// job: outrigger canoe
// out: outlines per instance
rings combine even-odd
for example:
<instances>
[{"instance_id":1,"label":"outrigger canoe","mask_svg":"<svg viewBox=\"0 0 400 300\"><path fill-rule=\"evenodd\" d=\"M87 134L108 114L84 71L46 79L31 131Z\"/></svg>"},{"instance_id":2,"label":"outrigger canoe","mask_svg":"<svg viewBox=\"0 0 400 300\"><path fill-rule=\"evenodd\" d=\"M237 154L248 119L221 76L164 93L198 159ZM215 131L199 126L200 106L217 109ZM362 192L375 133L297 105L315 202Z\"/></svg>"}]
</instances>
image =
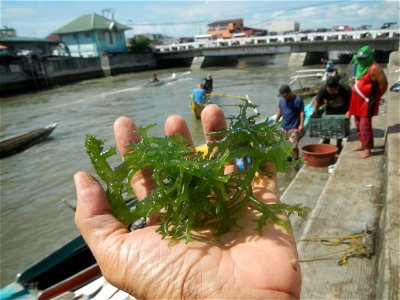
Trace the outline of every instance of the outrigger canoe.
<instances>
[{"instance_id":1,"label":"outrigger canoe","mask_svg":"<svg viewBox=\"0 0 400 300\"><path fill-rule=\"evenodd\" d=\"M0 158L2 158L15 154L43 141L51 134L58 124L59 123L55 122L43 128L34 130L24 134L11 138L5 140L0 142Z\"/></svg>"}]
</instances>

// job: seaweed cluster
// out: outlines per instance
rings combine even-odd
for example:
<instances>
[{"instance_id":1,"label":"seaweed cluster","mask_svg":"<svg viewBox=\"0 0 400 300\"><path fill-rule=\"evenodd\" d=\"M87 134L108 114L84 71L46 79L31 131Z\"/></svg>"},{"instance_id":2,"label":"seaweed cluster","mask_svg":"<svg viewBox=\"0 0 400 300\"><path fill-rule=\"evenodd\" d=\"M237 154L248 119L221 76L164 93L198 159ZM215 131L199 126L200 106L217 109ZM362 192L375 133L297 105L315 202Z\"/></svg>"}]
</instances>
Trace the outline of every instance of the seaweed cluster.
<instances>
[{"instance_id":1,"label":"seaweed cluster","mask_svg":"<svg viewBox=\"0 0 400 300\"><path fill-rule=\"evenodd\" d=\"M288 167L288 158L291 154L292 146L285 133L277 129L277 125L268 125L267 121L256 123L256 115L247 116L248 109L254 109L255 105L244 99L238 116L229 117L230 123L226 129L209 134L223 138L208 143L208 151L206 155L191 148L189 141L178 135L162 137L149 136L148 131L156 125L138 129L137 133L141 138L140 142L127 146L132 151L124 156L124 161L113 169L107 161L117 151L114 147L104 150L104 141L87 134L85 146L95 171L107 185L107 194L114 215L127 226L138 219L152 216L155 212L160 212L161 225L157 230L163 236L178 240L183 238L187 242L192 241L192 230L199 226L212 226L215 239L237 225L236 219L240 210L246 207L261 213L257 221L259 234L269 219L285 227L289 224L278 217L282 212L304 216L309 210L301 204L291 205L283 203L264 203L255 198L253 194L252 185L257 173L268 176L265 165L272 162L281 173ZM126 205L123 196L125 190L131 191L130 183L134 175L144 168L152 169L152 176L155 186L150 195L131 208ZM239 169L224 175L225 166L238 158L251 158L251 162L243 169Z\"/></svg>"}]
</instances>

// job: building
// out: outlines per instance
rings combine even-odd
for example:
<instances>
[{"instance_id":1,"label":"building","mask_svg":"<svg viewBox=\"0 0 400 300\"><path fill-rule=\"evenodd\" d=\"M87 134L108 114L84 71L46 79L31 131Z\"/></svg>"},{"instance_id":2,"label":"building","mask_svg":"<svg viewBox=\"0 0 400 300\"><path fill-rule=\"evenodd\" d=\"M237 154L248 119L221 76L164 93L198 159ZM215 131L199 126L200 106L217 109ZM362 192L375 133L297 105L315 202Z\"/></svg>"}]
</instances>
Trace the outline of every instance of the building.
<instances>
[{"instance_id":1,"label":"building","mask_svg":"<svg viewBox=\"0 0 400 300\"><path fill-rule=\"evenodd\" d=\"M208 33L209 35L218 36L221 38L230 38L236 33L242 32L243 28L243 19L231 19L229 20L224 20L218 21L208 24Z\"/></svg>"},{"instance_id":2,"label":"building","mask_svg":"<svg viewBox=\"0 0 400 300\"><path fill-rule=\"evenodd\" d=\"M83 15L65 25L52 33L58 35L60 39L68 48L71 56L80 57L96 57L105 54L114 54L127 53L127 48L125 38L125 31L132 28L94 13L90 14Z\"/></svg>"},{"instance_id":3,"label":"building","mask_svg":"<svg viewBox=\"0 0 400 300\"><path fill-rule=\"evenodd\" d=\"M137 34L148 38L150 41L150 45L153 46L164 44L168 44L179 43L181 42L180 38L167 36L161 34L149 33L144 33L140 34Z\"/></svg>"},{"instance_id":4,"label":"building","mask_svg":"<svg viewBox=\"0 0 400 300\"><path fill-rule=\"evenodd\" d=\"M263 29L258 29L244 26L243 19L233 19L229 20L218 21L208 24L209 29L208 30L208 36L212 36L214 39L221 38L227 38L225 39L238 37L259 36L266 35L267 31Z\"/></svg>"},{"instance_id":5,"label":"building","mask_svg":"<svg viewBox=\"0 0 400 300\"><path fill-rule=\"evenodd\" d=\"M300 28L299 22L295 21L283 20L279 20L281 21L273 21L267 24L267 28L269 32L275 32L273 33L281 34L291 32L297 32L301 29Z\"/></svg>"},{"instance_id":6,"label":"building","mask_svg":"<svg viewBox=\"0 0 400 300\"><path fill-rule=\"evenodd\" d=\"M0 30L0 38L12 37L16 37L17 36L16 31L14 28L10 28L6 26L5 26L1 29Z\"/></svg>"},{"instance_id":7,"label":"building","mask_svg":"<svg viewBox=\"0 0 400 300\"><path fill-rule=\"evenodd\" d=\"M1 55L22 56L28 55L49 56L53 55L53 51L59 46L59 41L56 41L48 39L27 37L0 37L0 43L2 50Z\"/></svg>"}]
</instances>

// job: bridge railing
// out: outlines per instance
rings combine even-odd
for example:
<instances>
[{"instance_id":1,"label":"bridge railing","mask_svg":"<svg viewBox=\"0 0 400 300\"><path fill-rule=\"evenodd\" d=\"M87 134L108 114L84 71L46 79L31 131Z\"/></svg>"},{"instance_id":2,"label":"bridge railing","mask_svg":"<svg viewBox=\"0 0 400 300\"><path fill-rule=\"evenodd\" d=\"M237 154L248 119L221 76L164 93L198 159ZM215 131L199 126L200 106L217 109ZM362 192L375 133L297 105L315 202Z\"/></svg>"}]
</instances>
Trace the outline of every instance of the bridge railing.
<instances>
[{"instance_id":1,"label":"bridge railing","mask_svg":"<svg viewBox=\"0 0 400 300\"><path fill-rule=\"evenodd\" d=\"M166 45L159 45L155 46L156 52L175 52L186 51L194 49L209 48L214 48L232 46L237 46L281 43L304 42L324 41L335 40L355 40L375 38L391 38L400 36L399 28L388 28L390 29L374 30L340 31L319 32L305 33L297 33L281 35L272 35L253 37L244 37L228 39L207 40L194 42L178 43Z\"/></svg>"}]
</instances>

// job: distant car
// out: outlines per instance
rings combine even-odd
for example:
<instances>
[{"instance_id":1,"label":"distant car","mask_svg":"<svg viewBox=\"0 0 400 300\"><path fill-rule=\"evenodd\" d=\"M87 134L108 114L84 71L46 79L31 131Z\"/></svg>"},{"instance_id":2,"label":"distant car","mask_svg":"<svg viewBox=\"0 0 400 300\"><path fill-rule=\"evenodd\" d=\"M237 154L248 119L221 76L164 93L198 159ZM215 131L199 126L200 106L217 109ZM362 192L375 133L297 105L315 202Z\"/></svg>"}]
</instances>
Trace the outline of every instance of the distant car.
<instances>
[{"instance_id":1,"label":"distant car","mask_svg":"<svg viewBox=\"0 0 400 300\"><path fill-rule=\"evenodd\" d=\"M357 30L370 30L372 27L372 25L362 25L358 27Z\"/></svg>"},{"instance_id":2,"label":"distant car","mask_svg":"<svg viewBox=\"0 0 400 300\"><path fill-rule=\"evenodd\" d=\"M399 27L396 22L387 22L389 23L384 23L381 27L381 29L398 29ZM389 37L389 32L385 32L377 35L378 38L385 38ZM395 38L396 37L400 36L399 35L398 31L394 33Z\"/></svg>"},{"instance_id":3,"label":"distant car","mask_svg":"<svg viewBox=\"0 0 400 300\"><path fill-rule=\"evenodd\" d=\"M381 27L381 29L386 29L390 28L395 27L397 26L397 22L386 22L388 23L384 23Z\"/></svg>"},{"instance_id":4,"label":"distant car","mask_svg":"<svg viewBox=\"0 0 400 300\"><path fill-rule=\"evenodd\" d=\"M353 31L353 28L349 26L345 25L341 25L337 26L333 26L332 28L332 31Z\"/></svg>"}]
</instances>

